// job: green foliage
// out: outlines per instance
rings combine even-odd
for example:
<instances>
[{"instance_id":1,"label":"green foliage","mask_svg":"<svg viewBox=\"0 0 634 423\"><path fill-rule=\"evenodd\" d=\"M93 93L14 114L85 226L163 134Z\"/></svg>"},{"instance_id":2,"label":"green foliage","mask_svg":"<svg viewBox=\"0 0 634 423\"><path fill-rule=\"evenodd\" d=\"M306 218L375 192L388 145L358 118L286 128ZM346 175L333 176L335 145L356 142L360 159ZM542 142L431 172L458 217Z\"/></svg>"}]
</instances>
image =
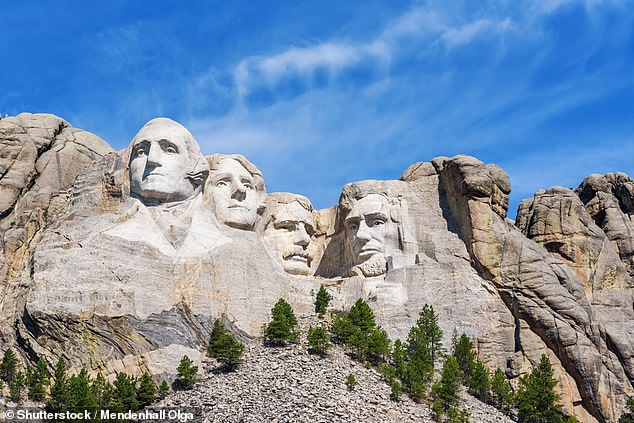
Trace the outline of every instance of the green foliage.
<instances>
[{"instance_id":1,"label":"green foliage","mask_svg":"<svg viewBox=\"0 0 634 423\"><path fill-rule=\"evenodd\" d=\"M216 357L216 352L214 344L219 338L227 332L224 325L220 319L216 319L214 322L213 328L210 336L208 348L207 352L208 356L212 357Z\"/></svg>"},{"instance_id":2,"label":"green foliage","mask_svg":"<svg viewBox=\"0 0 634 423\"><path fill-rule=\"evenodd\" d=\"M327 307L331 299L331 297L323 285L321 285L316 297L315 306L315 312L320 316L318 317L322 317L326 314Z\"/></svg>"},{"instance_id":3,"label":"green foliage","mask_svg":"<svg viewBox=\"0 0 634 423\"><path fill-rule=\"evenodd\" d=\"M68 410L75 412L80 412L84 410L93 411L98 410L98 403L93 389L91 389L92 381L86 369L82 368L78 374L71 376L68 380L68 384L70 391L70 396L68 406Z\"/></svg>"},{"instance_id":4,"label":"green foliage","mask_svg":"<svg viewBox=\"0 0 634 423\"><path fill-rule=\"evenodd\" d=\"M438 319L431 305L425 304L416 323L409 331L407 345L402 344L398 347L399 351L396 356L396 361L393 353L393 360L403 366L401 371L403 374L401 378L410 396L416 401L421 401L425 396L425 392L433 376L435 359L442 353L442 331L438 325ZM408 354L403 353L406 348Z\"/></svg>"},{"instance_id":5,"label":"green foliage","mask_svg":"<svg viewBox=\"0 0 634 423\"><path fill-rule=\"evenodd\" d=\"M290 304L283 299L280 299L274 306L271 312L272 316L272 320L265 328L264 338L266 342L272 345L282 345L286 342L296 342L299 336L299 332L297 329L297 320Z\"/></svg>"},{"instance_id":6,"label":"green foliage","mask_svg":"<svg viewBox=\"0 0 634 423\"><path fill-rule=\"evenodd\" d=\"M420 314L415 326L410 329L407 342L408 346L408 351L410 359L417 358L429 362L433 369L436 359L443 353L442 342L443 333L438 324L438 317L432 306L425 304Z\"/></svg>"},{"instance_id":7,"label":"green foliage","mask_svg":"<svg viewBox=\"0 0 634 423\"><path fill-rule=\"evenodd\" d=\"M458 405L460 384L463 375L458 363L453 355L448 355L441 370L441 378L432 386L431 395L440 405L443 412L447 413L450 409L454 408Z\"/></svg>"},{"instance_id":8,"label":"green foliage","mask_svg":"<svg viewBox=\"0 0 634 423\"><path fill-rule=\"evenodd\" d=\"M70 394L69 383L66 372L66 362L61 356L55 366L53 383L50 390L50 398L46 402L45 409L50 412L61 412L68 409L70 399Z\"/></svg>"},{"instance_id":9,"label":"green foliage","mask_svg":"<svg viewBox=\"0 0 634 423\"><path fill-rule=\"evenodd\" d=\"M351 335L355 332L355 328L349 320L347 319L347 315L344 313L333 313L333 320L331 326L331 333L333 341L337 344L343 345L347 343Z\"/></svg>"},{"instance_id":10,"label":"green foliage","mask_svg":"<svg viewBox=\"0 0 634 423\"><path fill-rule=\"evenodd\" d=\"M146 407L152 403L156 399L157 391L156 387L149 373L145 372L140 379L138 388L137 393L137 398L140 408Z\"/></svg>"},{"instance_id":11,"label":"green foliage","mask_svg":"<svg viewBox=\"0 0 634 423\"><path fill-rule=\"evenodd\" d=\"M367 333L376 326L374 313L364 299L359 298L349 311L347 315L347 319L355 328L357 330Z\"/></svg>"},{"instance_id":12,"label":"green foliage","mask_svg":"<svg viewBox=\"0 0 634 423\"><path fill-rule=\"evenodd\" d=\"M193 365L193 363L189 357L186 355L182 357L182 358L177 369L178 379L180 386L184 389L189 389L196 383L198 376L198 367Z\"/></svg>"},{"instance_id":13,"label":"green foliage","mask_svg":"<svg viewBox=\"0 0 634 423\"><path fill-rule=\"evenodd\" d=\"M365 347L365 354L369 361L375 365L385 360L386 356L388 356L390 352L390 344L391 342L385 330L379 327L374 327L371 331L368 337Z\"/></svg>"},{"instance_id":14,"label":"green foliage","mask_svg":"<svg viewBox=\"0 0 634 423\"><path fill-rule=\"evenodd\" d=\"M219 337L214 343L215 357L218 362L224 364L227 370L234 370L242 362L245 348L245 346L236 339L233 334L226 332Z\"/></svg>"},{"instance_id":15,"label":"green foliage","mask_svg":"<svg viewBox=\"0 0 634 423\"><path fill-rule=\"evenodd\" d=\"M349 373L346 380L346 385L348 390L351 391L355 389L357 383L356 378L353 373Z\"/></svg>"},{"instance_id":16,"label":"green foliage","mask_svg":"<svg viewBox=\"0 0 634 423\"><path fill-rule=\"evenodd\" d=\"M137 399L136 384L136 380L131 376L121 372L117 374L116 378L113 384L114 389L113 389L111 402L108 408L115 412L124 412L130 410L135 411L139 409L139 402Z\"/></svg>"},{"instance_id":17,"label":"green foliage","mask_svg":"<svg viewBox=\"0 0 634 423\"><path fill-rule=\"evenodd\" d=\"M308 330L307 338L309 345L310 351L320 355L325 355L328 350L332 345L330 342L329 337L327 326L321 325L316 327L310 326Z\"/></svg>"},{"instance_id":18,"label":"green foliage","mask_svg":"<svg viewBox=\"0 0 634 423\"><path fill-rule=\"evenodd\" d=\"M447 423L470 423L470 415L468 411L464 409L450 408L447 413L448 418Z\"/></svg>"},{"instance_id":19,"label":"green foliage","mask_svg":"<svg viewBox=\"0 0 634 423\"><path fill-rule=\"evenodd\" d=\"M9 396L10 400L16 403L20 401L22 397L22 393L25 387L26 379L24 373L21 371L17 371L9 381L8 383L9 391Z\"/></svg>"},{"instance_id":20,"label":"green foliage","mask_svg":"<svg viewBox=\"0 0 634 423\"><path fill-rule=\"evenodd\" d=\"M505 373L499 368L495 370L491 379L491 398L494 406L503 412L509 412L512 406L514 399L514 393L511 385L504 374Z\"/></svg>"},{"instance_id":21,"label":"green foliage","mask_svg":"<svg viewBox=\"0 0 634 423\"><path fill-rule=\"evenodd\" d=\"M161 398L165 398L169 393L170 392L170 388L168 382L165 380L163 380L160 385L159 390L159 395Z\"/></svg>"},{"instance_id":22,"label":"green foliage","mask_svg":"<svg viewBox=\"0 0 634 423\"><path fill-rule=\"evenodd\" d=\"M394 381L398 380L395 369L392 365L385 363L383 363L378 366L379 373L380 372L383 377L384 380L387 384L392 385Z\"/></svg>"},{"instance_id":23,"label":"green foliage","mask_svg":"<svg viewBox=\"0 0 634 423\"><path fill-rule=\"evenodd\" d=\"M91 387L92 395L94 396L96 404L98 409L106 409L109 403L112 401L113 387L109 382L107 382L101 373L98 373L94 380L92 382Z\"/></svg>"},{"instance_id":24,"label":"green foliage","mask_svg":"<svg viewBox=\"0 0 634 423\"><path fill-rule=\"evenodd\" d=\"M18 361L17 357L13 350L9 348L4 352L2 360L0 364L0 376L5 382L9 382L13 379L16 374L17 369Z\"/></svg>"},{"instance_id":25,"label":"green foliage","mask_svg":"<svg viewBox=\"0 0 634 423\"><path fill-rule=\"evenodd\" d=\"M28 388L28 394L29 398L35 401L43 401L46 394L46 388L49 384L50 373L44 360L41 357L37 362L35 367L27 368L26 381Z\"/></svg>"},{"instance_id":26,"label":"green foliage","mask_svg":"<svg viewBox=\"0 0 634 423\"><path fill-rule=\"evenodd\" d=\"M393 401L398 401L400 397L402 394L402 387L400 383L396 380L394 380L391 385L391 389L390 398Z\"/></svg>"},{"instance_id":27,"label":"green foliage","mask_svg":"<svg viewBox=\"0 0 634 423\"><path fill-rule=\"evenodd\" d=\"M560 396L556 393L554 389L557 384L557 380L553 377L554 372L547 356L542 354L539 364L535 367L531 373L521 378L517 394L518 418L520 422L554 422L563 422L561 411Z\"/></svg>"},{"instance_id":28,"label":"green foliage","mask_svg":"<svg viewBox=\"0 0 634 423\"><path fill-rule=\"evenodd\" d=\"M470 338L463 332L459 337L455 330L452 339L452 344L451 353L456 359L463 374L463 382L466 386L470 386L470 380L476 361L476 355L473 349L473 344Z\"/></svg>"},{"instance_id":29,"label":"green foliage","mask_svg":"<svg viewBox=\"0 0 634 423\"><path fill-rule=\"evenodd\" d=\"M425 396L425 392L429 383L431 382L434 372L434 370L431 364L428 360L424 360L419 357L415 357L408 361L406 366L404 378L402 378L403 381L411 398L415 401L420 402Z\"/></svg>"},{"instance_id":30,"label":"green foliage","mask_svg":"<svg viewBox=\"0 0 634 423\"><path fill-rule=\"evenodd\" d=\"M408 356L407 347L399 338L394 343L392 351L391 361L395 371L396 375L399 379L403 380L406 372Z\"/></svg>"},{"instance_id":31,"label":"green foliage","mask_svg":"<svg viewBox=\"0 0 634 423\"><path fill-rule=\"evenodd\" d=\"M619 423L634 423L634 396L633 398L629 398L626 402L626 408L627 412L622 415L619 421Z\"/></svg>"},{"instance_id":32,"label":"green foliage","mask_svg":"<svg viewBox=\"0 0 634 423\"><path fill-rule=\"evenodd\" d=\"M477 361L473 366L471 375L468 386L468 392L472 395L484 402L489 402L490 398L490 393L491 387L489 371L481 362Z\"/></svg>"}]
</instances>

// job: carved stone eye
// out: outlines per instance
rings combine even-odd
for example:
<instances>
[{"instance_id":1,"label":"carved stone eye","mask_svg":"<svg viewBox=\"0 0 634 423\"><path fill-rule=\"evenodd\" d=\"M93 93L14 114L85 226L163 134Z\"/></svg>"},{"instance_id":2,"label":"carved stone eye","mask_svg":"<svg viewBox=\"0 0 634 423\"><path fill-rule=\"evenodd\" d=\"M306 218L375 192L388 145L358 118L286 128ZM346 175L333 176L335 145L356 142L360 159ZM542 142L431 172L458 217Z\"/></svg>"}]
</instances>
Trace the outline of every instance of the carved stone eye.
<instances>
[{"instance_id":1,"label":"carved stone eye","mask_svg":"<svg viewBox=\"0 0 634 423\"><path fill-rule=\"evenodd\" d=\"M165 150L167 153L172 154L176 154L177 152L176 148L172 147L173 146L168 146Z\"/></svg>"}]
</instances>

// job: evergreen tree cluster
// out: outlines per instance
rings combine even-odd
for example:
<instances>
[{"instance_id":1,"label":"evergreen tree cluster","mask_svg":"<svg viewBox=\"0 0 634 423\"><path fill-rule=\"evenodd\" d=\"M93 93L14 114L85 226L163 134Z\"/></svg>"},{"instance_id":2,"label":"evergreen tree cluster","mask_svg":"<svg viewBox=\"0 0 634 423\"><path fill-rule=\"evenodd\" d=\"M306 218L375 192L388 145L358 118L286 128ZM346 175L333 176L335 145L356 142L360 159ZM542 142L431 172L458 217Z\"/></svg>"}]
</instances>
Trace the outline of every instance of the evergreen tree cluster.
<instances>
[{"instance_id":1,"label":"evergreen tree cluster","mask_svg":"<svg viewBox=\"0 0 634 423\"><path fill-rule=\"evenodd\" d=\"M78 412L86 410L92 413L98 410L110 410L114 412L125 412L129 410L135 411L151 404L159 394L162 398L169 393L169 384L164 380L159 391L148 373L144 373L139 379L124 373L118 373L113 383L108 382L99 372L94 378L89 375L87 370L83 368L76 374L68 375L67 365L64 359L60 358L55 366L53 376L49 372L46 362L41 358L24 372L18 369L18 358L11 349L7 349L0 364L0 377L8 386L10 400L16 402L24 401L26 394L31 401L44 402L46 411L57 412L71 411Z\"/></svg>"},{"instance_id":2,"label":"evergreen tree cluster","mask_svg":"<svg viewBox=\"0 0 634 423\"><path fill-rule=\"evenodd\" d=\"M321 319L323 318L326 312L329 303L332 298L323 285L321 285L319 290L316 296L315 307L315 311Z\"/></svg>"},{"instance_id":3,"label":"evergreen tree cluster","mask_svg":"<svg viewBox=\"0 0 634 423\"><path fill-rule=\"evenodd\" d=\"M391 342L386 331L376 324L374 313L366 302L362 299L358 299L348 313L335 314L333 318L331 329L333 340L337 343L348 346L353 352L355 356L358 360L363 362L368 361L373 365L377 365L385 360L390 352L390 346Z\"/></svg>"},{"instance_id":4,"label":"evergreen tree cluster","mask_svg":"<svg viewBox=\"0 0 634 423\"><path fill-rule=\"evenodd\" d=\"M217 319L214 324L210 338L208 349L208 356L213 357L220 363L224 365L226 369L230 371L235 369L242 362L245 346L241 343L230 333L226 330L221 320Z\"/></svg>"},{"instance_id":5,"label":"evergreen tree cluster","mask_svg":"<svg viewBox=\"0 0 634 423\"><path fill-rule=\"evenodd\" d=\"M279 346L283 345L287 342L297 342L300 334L296 317L289 303L281 297L274 306L271 312L272 316L271 322L264 326L264 339L267 344L274 346Z\"/></svg>"}]
</instances>

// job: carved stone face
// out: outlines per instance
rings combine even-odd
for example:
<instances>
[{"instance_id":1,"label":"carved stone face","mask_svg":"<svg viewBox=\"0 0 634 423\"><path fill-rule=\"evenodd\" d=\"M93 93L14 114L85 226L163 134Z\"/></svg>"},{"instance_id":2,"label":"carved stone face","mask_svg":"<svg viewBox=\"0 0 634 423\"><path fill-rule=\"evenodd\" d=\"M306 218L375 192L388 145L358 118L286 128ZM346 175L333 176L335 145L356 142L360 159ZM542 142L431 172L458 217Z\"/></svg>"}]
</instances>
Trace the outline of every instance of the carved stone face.
<instances>
[{"instance_id":1,"label":"carved stone face","mask_svg":"<svg viewBox=\"0 0 634 423\"><path fill-rule=\"evenodd\" d=\"M146 126L136 135L132 148L129 166L130 178L130 192L145 202L154 203L160 203L185 200L195 195L195 188L187 176L194 166L188 153L185 129L176 124L168 125L163 123Z\"/></svg>"},{"instance_id":2,"label":"carved stone face","mask_svg":"<svg viewBox=\"0 0 634 423\"><path fill-rule=\"evenodd\" d=\"M311 240L311 236L314 232L314 225L312 214L296 201L280 205L263 233L263 241L269 252L283 267L287 273L302 275L308 275L313 257L313 253L309 248Z\"/></svg>"},{"instance_id":3,"label":"carved stone face","mask_svg":"<svg viewBox=\"0 0 634 423\"><path fill-rule=\"evenodd\" d=\"M253 177L239 162L231 158L227 158L220 161L216 170L210 175L211 183L211 194L213 202L215 206L215 214L219 222L229 226L244 229L253 229L256 221L258 204L258 199Z\"/></svg>"},{"instance_id":4,"label":"carved stone face","mask_svg":"<svg viewBox=\"0 0 634 423\"><path fill-rule=\"evenodd\" d=\"M381 259L385 259L386 228L390 215L390 205L385 197L379 194L370 194L365 197L360 199L355 202L344 223L346 231L348 246L352 254L355 266L370 260Z\"/></svg>"}]
</instances>

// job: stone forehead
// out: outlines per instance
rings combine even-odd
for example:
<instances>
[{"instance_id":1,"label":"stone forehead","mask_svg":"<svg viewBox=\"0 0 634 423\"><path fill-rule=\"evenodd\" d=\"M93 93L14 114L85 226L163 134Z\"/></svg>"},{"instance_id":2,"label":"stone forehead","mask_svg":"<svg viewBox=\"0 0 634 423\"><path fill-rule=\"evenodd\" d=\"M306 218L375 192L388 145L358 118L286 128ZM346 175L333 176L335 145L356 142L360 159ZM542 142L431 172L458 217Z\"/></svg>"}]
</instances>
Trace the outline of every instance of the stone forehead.
<instances>
[{"instance_id":1,"label":"stone forehead","mask_svg":"<svg viewBox=\"0 0 634 423\"><path fill-rule=\"evenodd\" d=\"M212 174L218 170L221 161L229 159L234 160L237 162L250 173L254 180L256 191L265 193L266 189L261 171L251 162L243 156L238 154L224 154L216 153L208 156L206 158L208 162L210 171Z\"/></svg>"},{"instance_id":2,"label":"stone forehead","mask_svg":"<svg viewBox=\"0 0 634 423\"><path fill-rule=\"evenodd\" d=\"M200 146L191 133L181 124L169 118L159 117L161 118L155 118L147 122L139 131L135 136L129 146L129 151L137 143L144 138L149 137L153 138L158 137L164 137L168 139L178 135L182 136L187 148L188 156L193 162L203 157L200 150Z\"/></svg>"}]
</instances>

